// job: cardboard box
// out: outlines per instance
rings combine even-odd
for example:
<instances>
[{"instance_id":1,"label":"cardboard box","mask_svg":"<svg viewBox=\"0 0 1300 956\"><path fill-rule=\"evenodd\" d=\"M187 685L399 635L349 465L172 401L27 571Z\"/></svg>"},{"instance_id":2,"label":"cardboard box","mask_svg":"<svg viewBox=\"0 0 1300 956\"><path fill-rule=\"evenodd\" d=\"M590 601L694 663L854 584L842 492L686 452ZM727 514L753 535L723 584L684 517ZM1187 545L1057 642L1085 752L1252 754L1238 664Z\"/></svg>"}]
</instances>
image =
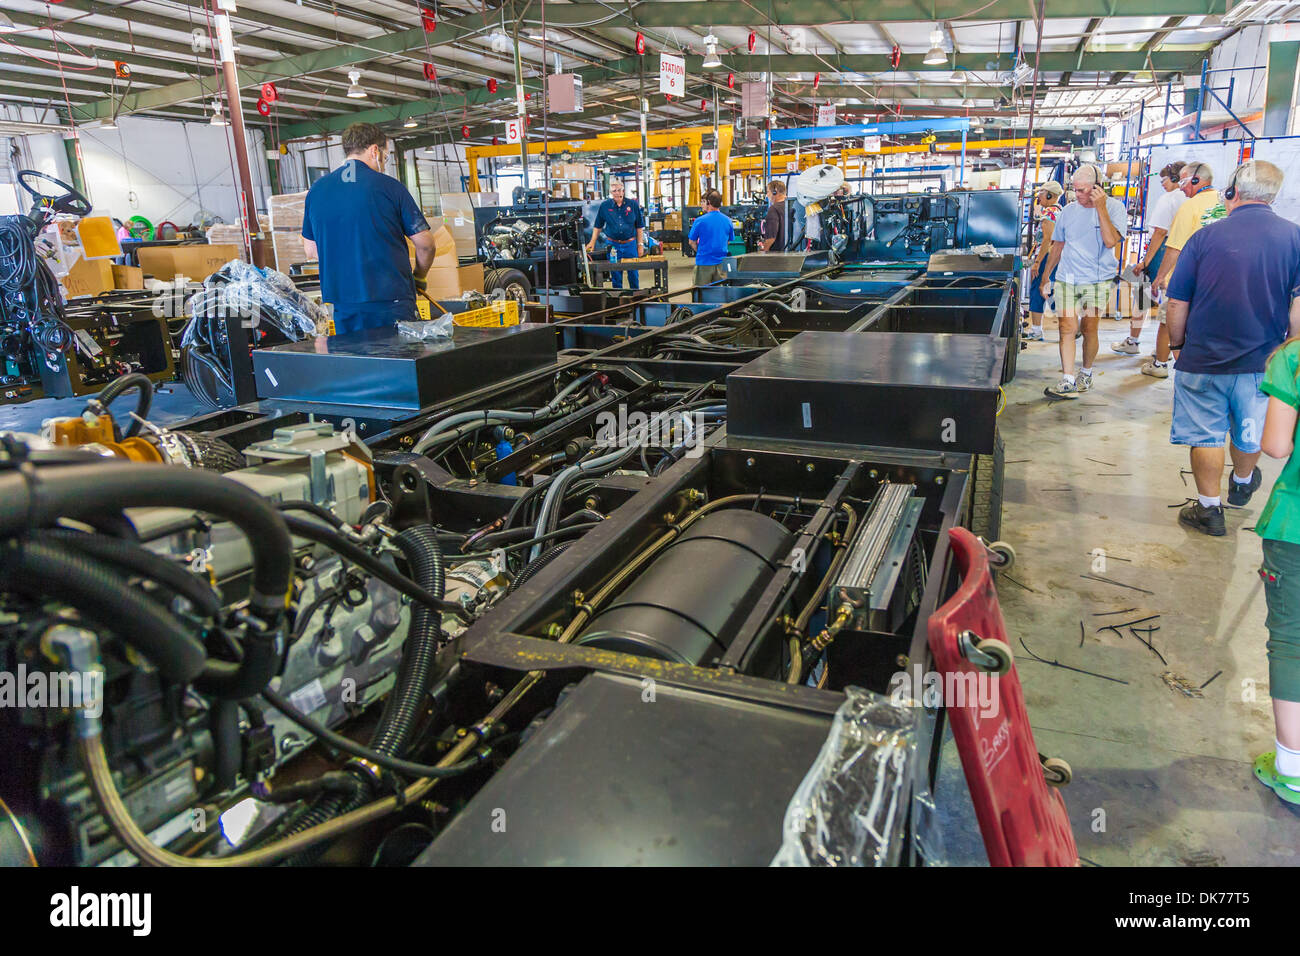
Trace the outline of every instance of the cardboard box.
<instances>
[{"instance_id":1,"label":"cardboard box","mask_svg":"<svg viewBox=\"0 0 1300 956\"><path fill-rule=\"evenodd\" d=\"M140 290L144 289L143 276L143 269L136 267L117 265L111 267L115 290Z\"/></svg>"},{"instance_id":2,"label":"cardboard box","mask_svg":"<svg viewBox=\"0 0 1300 956\"><path fill-rule=\"evenodd\" d=\"M430 223L435 226L442 225L446 227L460 249L471 250L475 247L474 209L477 204L473 201L474 197L468 193L443 193L441 197L442 201L442 223Z\"/></svg>"},{"instance_id":3,"label":"cardboard box","mask_svg":"<svg viewBox=\"0 0 1300 956\"><path fill-rule=\"evenodd\" d=\"M301 232L305 209L306 191L271 196L268 201L269 223L274 254L274 267L279 271L287 274L292 265L313 260L305 252Z\"/></svg>"},{"instance_id":4,"label":"cardboard box","mask_svg":"<svg viewBox=\"0 0 1300 956\"><path fill-rule=\"evenodd\" d=\"M440 227L434 232L435 252L434 261L426 278L428 295L435 299L459 298L465 291L483 292L484 272L481 262L462 266L459 262L457 244L446 227Z\"/></svg>"},{"instance_id":5,"label":"cardboard box","mask_svg":"<svg viewBox=\"0 0 1300 956\"><path fill-rule=\"evenodd\" d=\"M60 279L67 298L99 294L114 289L113 265L107 259L90 259L82 258L73 264L68 273Z\"/></svg>"},{"instance_id":6,"label":"cardboard box","mask_svg":"<svg viewBox=\"0 0 1300 956\"><path fill-rule=\"evenodd\" d=\"M171 281L176 275L182 275L191 280L202 281L232 260L240 258L240 246L225 244L214 245L205 244L164 247L141 247L136 254L143 272L163 281Z\"/></svg>"}]
</instances>

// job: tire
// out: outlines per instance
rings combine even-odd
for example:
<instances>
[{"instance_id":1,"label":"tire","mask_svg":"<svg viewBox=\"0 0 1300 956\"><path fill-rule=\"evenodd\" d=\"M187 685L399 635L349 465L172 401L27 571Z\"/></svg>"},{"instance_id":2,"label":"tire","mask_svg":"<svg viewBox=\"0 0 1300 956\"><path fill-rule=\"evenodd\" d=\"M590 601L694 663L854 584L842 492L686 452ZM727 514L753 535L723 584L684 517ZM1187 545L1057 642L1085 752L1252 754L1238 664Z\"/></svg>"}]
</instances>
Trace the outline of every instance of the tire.
<instances>
[{"instance_id":1,"label":"tire","mask_svg":"<svg viewBox=\"0 0 1300 956\"><path fill-rule=\"evenodd\" d=\"M1002 513L1004 445L1000 436L995 433L994 452L972 456L969 481L968 508L969 529L976 535L987 541L999 540Z\"/></svg>"},{"instance_id":2,"label":"tire","mask_svg":"<svg viewBox=\"0 0 1300 956\"><path fill-rule=\"evenodd\" d=\"M531 283L526 275L518 269L507 268L503 269L491 270L485 277L484 289L488 292L498 289L503 290L509 298L514 298L522 307L530 298L533 288Z\"/></svg>"}]
</instances>

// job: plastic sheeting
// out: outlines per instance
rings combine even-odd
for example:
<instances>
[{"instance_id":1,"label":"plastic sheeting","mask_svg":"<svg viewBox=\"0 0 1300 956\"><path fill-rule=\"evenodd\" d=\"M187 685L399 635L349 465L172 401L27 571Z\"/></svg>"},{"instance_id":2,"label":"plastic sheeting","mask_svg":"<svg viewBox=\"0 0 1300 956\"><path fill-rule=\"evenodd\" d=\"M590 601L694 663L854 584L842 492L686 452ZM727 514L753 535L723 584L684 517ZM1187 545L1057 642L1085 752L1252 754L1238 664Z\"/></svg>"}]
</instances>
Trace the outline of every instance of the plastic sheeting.
<instances>
[{"instance_id":1,"label":"plastic sheeting","mask_svg":"<svg viewBox=\"0 0 1300 956\"><path fill-rule=\"evenodd\" d=\"M316 335L319 324L329 318L329 309L303 295L285 274L269 269L262 269L239 260L233 260L205 280L202 289L186 301L186 312L191 318L183 336L182 345L189 345L199 320L232 315L248 320L253 328L264 321L273 325L292 341Z\"/></svg>"},{"instance_id":2,"label":"plastic sheeting","mask_svg":"<svg viewBox=\"0 0 1300 956\"><path fill-rule=\"evenodd\" d=\"M400 336L420 341L428 341L449 340L454 336L453 316L447 315L436 320L422 321L397 321L396 326Z\"/></svg>"},{"instance_id":3,"label":"plastic sheeting","mask_svg":"<svg viewBox=\"0 0 1300 956\"><path fill-rule=\"evenodd\" d=\"M787 807L781 848L772 862L772 866L892 866L901 863L909 831L926 865L943 865L943 854L935 811L918 758L918 740L932 723L923 708L910 701L900 704L861 688L848 687L845 701L837 712L827 741Z\"/></svg>"}]
</instances>

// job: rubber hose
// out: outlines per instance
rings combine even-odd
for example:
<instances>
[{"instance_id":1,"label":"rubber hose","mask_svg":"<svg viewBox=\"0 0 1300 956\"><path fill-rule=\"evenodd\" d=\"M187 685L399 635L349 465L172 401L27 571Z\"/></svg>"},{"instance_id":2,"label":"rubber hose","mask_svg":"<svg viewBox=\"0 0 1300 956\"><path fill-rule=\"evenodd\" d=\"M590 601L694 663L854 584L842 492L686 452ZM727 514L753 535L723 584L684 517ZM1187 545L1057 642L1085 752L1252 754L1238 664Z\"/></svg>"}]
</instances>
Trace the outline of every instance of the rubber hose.
<instances>
[{"instance_id":1,"label":"rubber hose","mask_svg":"<svg viewBox=\"0 0 1300 956\"><path fill-rule=\"evenodd\" d=\"M117 398L127 390L133 388L139 392L135 414L140 419L146 419L151 407L153 395L153 383L143 373L130 373L114 380L99 393L96 400L106 408ZM141 421L133 418L124 432L125 437L137 436L141 428Z\"/></svg>"},{"instance_id":2,"label":"rubber hose","mask_svg":"<svg viewBox=\"0 0 1300 956\"><path fill-rule=\"evenodd\" d=\"M441 634L441 616L437 611L418 603L412 603L410 623L394 687L388 698L371 743L373 749L395 756L401 755L408 745L416 722L424 706ZM408 528L393 539L406 560L413 580L440 599L445 594L445 572L436 533L429 525Z\"/></svg>"},{"instance_id":3,"label":"rubber hose","mask_svg":"<svg viewBox=\"0 0 1300 956\"><path fill-rule=\"evenodd\" d=\"M66 545L114 567L124 569L161 585L173 594L185 598L205 617L215 616L221 609L220 599L210 588L179 565L158 554L132 542L102 534L91 534L61 529L50 529L38 533L40 538Z\"/></svg>"},{"instance_id":4,"label":"rubber hose","mask_svg":"<svg viewBox=\"0 0 1300 956\"><path fill-rule=\"evenodd\" d=\"M521 570L511 583L507 590L507 594L513 593L543 568L567 549L572 542L566 542L555 546L545 551Z\"/></svg>"},{"instance_id":5,"label":"rubber hose","mask_svg":"<svg viewBox=\"0 0 1300 956\"><path fill-rule=\"evenodd\" d=\"M228 791L236 785L238 773L242 763L242 744L239 729L240 705L235 700L214 700L209 712L209 728L212 738L214 756L213 767L213 786L218 791Z\"/></svg>"},{"instance_id":6,"label":"rubber hose","mask_svg":"<svg viewBox=\"0 0 1300 956\"><path fill-rule=\"evenodd\" d=\"M154 664L164 679L176 682L190 682L202 674L207 663L207 654L202 644L165 609L149 598L128 586L124 579L88 556L54 544L36 541L12 541L0 553L0 564L7 589L43 600L53 599L67 603L138 651Z\"/></svg>"},{"instance_id":7,"label":"rubber hose","mask_svg":"<svg viewBox=\"0 0 1300 956\"><path fill-rule=\"evenodd\" d=\"M279 670L281 655L277 645L277 638L284 638L281 629L262 632L246 628L241 648L243 657L237 662L209 659L202 674L193 684L201 693L221 699L240 700L255 695L264 689Z\"/></svg>"},{"instance_id":8,"label":"rubber hose","mask_svg":"<svg viewBox=\"0 0 1300 956\"><path fill-rule=\"evenodd\" d=\"M33 472L0 474L0 535L19 533L31 527L51 524L59 517L87 519L133 507L172 506L212 514L236 524L248 541L253 560L250 608L268 623L278 622L287 605L292 577L292 541L284 518L259 495L236 481L213 473L164 465L148 465L100 459L96 464L40 468Z\"/></svg>"}]
</instances>

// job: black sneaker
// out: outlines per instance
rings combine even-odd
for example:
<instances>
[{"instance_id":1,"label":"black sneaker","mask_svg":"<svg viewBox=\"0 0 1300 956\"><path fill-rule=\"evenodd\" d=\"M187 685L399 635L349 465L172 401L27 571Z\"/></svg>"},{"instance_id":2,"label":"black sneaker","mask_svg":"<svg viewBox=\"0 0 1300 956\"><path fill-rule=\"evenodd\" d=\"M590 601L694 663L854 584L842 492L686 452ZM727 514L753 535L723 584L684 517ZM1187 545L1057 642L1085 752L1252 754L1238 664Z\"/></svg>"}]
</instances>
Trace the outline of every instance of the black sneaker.
<instances>
[{"instance_id":1,"label":"black sneaker","mask_svg":"<svg viewBox=\"0 0 1300 956\"><path fill-rule=\"evenodd\" d=\"M1208 508L1201 505L1199 501L1195 501L1180 510L1179 515L1180 522L1193 529L1210 536L1224 536L1226 532L1223 508L1221 506Z\"/></svg>"},{"instance_id":2,"label":"black sneaker","mask_svg":"<svg viewBox=\"0 0 1300 956\"><path fill-rule=\"evenodd\" d=\"M1259 489L1262 483L1262 474L1259 468L1255 466L1249 482L1245 484L1238 483L1235 478L1235 473L1229 480L1228 504L1235 506L1243 506L1248 504L1255 491Z\"/></svg>"}]
</instances>

